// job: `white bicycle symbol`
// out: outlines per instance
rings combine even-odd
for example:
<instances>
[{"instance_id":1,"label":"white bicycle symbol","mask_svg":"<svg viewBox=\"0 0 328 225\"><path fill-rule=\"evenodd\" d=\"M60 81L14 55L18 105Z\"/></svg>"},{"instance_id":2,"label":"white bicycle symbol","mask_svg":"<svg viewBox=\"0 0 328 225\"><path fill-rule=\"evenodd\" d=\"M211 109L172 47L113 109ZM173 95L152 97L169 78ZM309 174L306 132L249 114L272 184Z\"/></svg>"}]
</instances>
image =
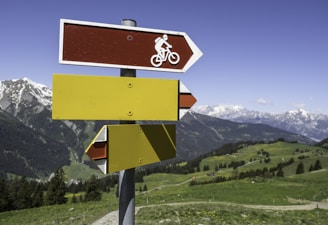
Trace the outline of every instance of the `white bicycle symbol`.
<instances>
[{"instance_id":1,"label":"white bicycle symbol","mask_svg":"<svg viewBox=\"0 0 328 225\"><path fill-rule=\"evenodd\" d=\"M171 52L169 47L166 47L165 54L163 58L160 54L156 54L152 56L150 60L152 65L155 67L160 67L164 61L165 62L167 60L172 64L174 65L179 63L180 59L180 58L179 54L175 52Z\"/></svg>"},{"instance_id":2,"label":"white bicycle symbol","mask_svg":"<svg viewBox=\"0 0 328 225\"><path fill-rule=\"evenodd\" d=\"M180 58L179 54L175 52L171 52L170 48L172 48L172 45L171 45L167 42L168 38L169 37L165 34L161 37L156 38L155 43L155 49L157 52L157 54L152 55L152 57L150 59L151 64L155 67L160 67L163 63L164 62L168 60L170 63L174 65L179 63L180 59ZM163 47L165 46L166 48Z\"/></svg>"}]
</instances>

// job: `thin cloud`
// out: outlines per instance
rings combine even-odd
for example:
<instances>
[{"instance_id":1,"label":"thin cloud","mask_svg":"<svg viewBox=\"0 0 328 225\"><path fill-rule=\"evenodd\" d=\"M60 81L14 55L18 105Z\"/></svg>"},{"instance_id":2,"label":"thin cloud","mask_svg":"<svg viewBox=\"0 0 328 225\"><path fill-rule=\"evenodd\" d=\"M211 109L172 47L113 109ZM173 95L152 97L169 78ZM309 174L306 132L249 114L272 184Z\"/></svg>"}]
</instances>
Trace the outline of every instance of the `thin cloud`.
<instances>
[{"instance_id":1,"label":"thin cloud","mask_svg":"<svg viewBox=\"0 0 328 225\"><path fill-rule=\"evenodd\" d=\"M262 105L270 105L271 103L271 101L261 98L260 98L256 100L256 103Z\"/></svg>"},{"instance_id":2,"label":"thin cloud","mask_svg":"<svg viewBox=\"0 0 328 225\"><path fill-rule=\"evenodd\" d=\"M305 109L306 104L302 103L291 103L291 106L294 108L301 109Z\"/></svg>"}]
</instances>

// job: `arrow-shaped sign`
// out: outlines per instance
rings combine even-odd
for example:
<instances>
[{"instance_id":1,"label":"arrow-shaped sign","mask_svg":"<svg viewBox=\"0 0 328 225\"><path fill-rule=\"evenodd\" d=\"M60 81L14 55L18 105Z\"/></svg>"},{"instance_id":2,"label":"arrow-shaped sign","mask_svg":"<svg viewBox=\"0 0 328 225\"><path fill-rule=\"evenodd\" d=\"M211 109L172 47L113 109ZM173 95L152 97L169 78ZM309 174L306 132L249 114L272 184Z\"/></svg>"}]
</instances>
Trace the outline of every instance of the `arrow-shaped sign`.
<instances>
[{"instance_id":1,"label":"arrow-shaped sign","mask_svg":"<svg viewBox=\"0 0 328 225\"><path fill-rule=\"evenodd\" d=\"M53 93L52 118L56 120L147 120L177 121L197 101L183 84L177 80L171 80L147 78L114 77L108 76L58 75L53 75Z\"/></svg>"},{"instance_id":2,"label":"arrow-shaped sign","mask_svg":"<svg viewBox=\"0 0 328 225\"><path fill-rule=\"evenodd\" d=\"M109 173L145 165L176 157L176 124L147 125L129 124L125 124L123 125L109 125L103 126L92 142L91 142L85 152L97 165L102 172L106 174Z\"/></svg>"},{"instance_id":3,"label":"arrow-shaped sign","mask_svg":"<svg viewBox=\"0 0 328 225\"><path fill-rule=\"evenodd\" d=\"M103 126L98 133L86 150L86 154L90 157L89 158L93 160L101 171L105 174L107 174L108 168L107 163L108 165L108 159L107 161L108 153L108 143L107 126Z\"/></svg>"},{"instance_id":4,"label":"arrow-shaped sign","mask_svg":"<svg viewBox=\"0 0 328 225\"><path fill-rule=\"evenodd\" d=\"M179 119L181 119L189 110L196 102L197 101L196 99L185 85L180 81L179 90Z\"/></svg>"},{"instance_id":5,"label":"arrow-shaped sign","mask_svg":"<svg viewBox=\"0 0 328 225\"><path fill-rule=\"evenodd\" d=\"M175 72L184 72L189 68L203 55L199 49L186 33L181 32L153 29L91 22L62 19L60 21L60 38L59 63L93 66L111 67L122 68L151 70Z\"/></svg>"}]
</instances>

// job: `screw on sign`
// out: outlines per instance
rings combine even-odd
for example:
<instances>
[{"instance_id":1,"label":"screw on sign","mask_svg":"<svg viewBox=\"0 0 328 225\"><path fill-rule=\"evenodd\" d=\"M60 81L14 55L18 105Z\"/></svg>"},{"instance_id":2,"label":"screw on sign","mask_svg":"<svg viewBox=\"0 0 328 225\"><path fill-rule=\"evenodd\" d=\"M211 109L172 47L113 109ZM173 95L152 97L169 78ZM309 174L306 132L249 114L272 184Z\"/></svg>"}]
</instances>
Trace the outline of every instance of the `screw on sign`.
<instances>
[{"instance_id":1,"label":"screw on sign","mask_svg":"<svg viewBox=\"0 0 328 225\"><path fill-rule=\"evenodd\" d=\"M135 27L71 20L62 19L60 29L60 39L59 62L65 64L86 65L93 66L112 67L130 69L137 69L161 71L172 72L186 72L203 54L186 33L182 32Z\"/></svg>"}]
</instances>

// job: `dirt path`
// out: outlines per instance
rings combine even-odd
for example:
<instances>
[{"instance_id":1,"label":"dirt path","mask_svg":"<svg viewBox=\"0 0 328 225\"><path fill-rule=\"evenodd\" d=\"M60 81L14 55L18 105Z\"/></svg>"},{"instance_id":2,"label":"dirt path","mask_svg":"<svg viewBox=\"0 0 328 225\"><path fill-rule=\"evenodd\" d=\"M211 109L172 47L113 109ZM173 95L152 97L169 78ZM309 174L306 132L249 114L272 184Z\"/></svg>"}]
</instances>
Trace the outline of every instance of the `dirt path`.
<instances>
[{"instance_id":1,"label":"dirt path","mask_svg":"<svg viewBox=\"0 0 328 225\"><path fill-rule=\"evenodd\" d=\"M92 225L114 225L118 224L118 211L113 211L109 213L100 219L94 222Z\"/></svg>"},{"instance_id":2,"label":"dirt path","mask_svg":"<svg viewBox=\"0 0 328 225\"><path fill-rule=\"evenodd\" d=\"M309 202L308 204L296 205L287 205L283 206L271 205L258 205L240 204L224 202L207 202L203 201L201 202L188 202L172 203L153 205L151 205L135 207L135 214L137 215L138 211L142 208L153 207L158 207L162 205L169 206L180 206L192 204L217 204L233 206L240 206L248 208L258 209L269 210L284 210L282 211L291 210L312 210L317 208L324 209L328 210L328 203L324 202ZM94 222L92 225L111 225L118 224L118 211L113 211L108 214L102 218Z\"/></svg>"}]
</instances>

